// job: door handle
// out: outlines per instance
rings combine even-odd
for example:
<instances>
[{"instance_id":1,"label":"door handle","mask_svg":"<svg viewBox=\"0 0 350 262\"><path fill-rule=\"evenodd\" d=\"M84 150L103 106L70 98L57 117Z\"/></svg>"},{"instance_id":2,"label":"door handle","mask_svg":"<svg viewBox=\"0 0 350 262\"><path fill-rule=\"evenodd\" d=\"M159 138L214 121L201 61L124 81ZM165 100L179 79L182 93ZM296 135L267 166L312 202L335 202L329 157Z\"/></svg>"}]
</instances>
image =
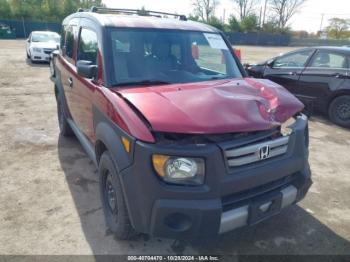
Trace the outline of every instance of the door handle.
<instances>
[{"instance_id":1,"label":"door handle","mask_svg":"<svg viewBox=\"0 0 350 262\"><path fill-rule=\"evenodd\" d=\"M339 73L334 73L332 76L336 78L342 78L346 77L346 75Z\"/></svg>"},{"instance_id":2,"label":"door handle","mask_svg":"<svg viewBox=\"0 0 350 262\"><path fill-rule=\"evenodd\" d=\"M69 77L68 79L69 87L71 87L72 89L73 85L73 81L72 77Z\"/></svg>"},{"instance_id":3,"label":"door handle","mask_svg":"<svg viewBox=\"0 0 350 262\"><path fill-rule=\"evenodd\" d=\"M294 71L292 72L287 73L290 75L297 75L297 72Z\"/></svg>"}]
</instances>

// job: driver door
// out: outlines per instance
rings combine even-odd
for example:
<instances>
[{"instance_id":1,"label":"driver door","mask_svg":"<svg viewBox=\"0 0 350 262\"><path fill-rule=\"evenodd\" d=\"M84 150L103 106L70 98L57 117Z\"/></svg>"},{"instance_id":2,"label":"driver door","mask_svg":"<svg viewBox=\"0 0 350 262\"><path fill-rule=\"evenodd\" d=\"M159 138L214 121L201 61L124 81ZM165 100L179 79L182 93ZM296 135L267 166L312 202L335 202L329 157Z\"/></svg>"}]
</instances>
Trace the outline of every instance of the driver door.
<instances>
[{"instance_id":1,"label":"driver door","mask_svg":"<svg viewBox=\"0 0 350 262\"><path fill-rule=\"evenodd\" d=\"M313 49L308 49L306 50L298 51L294 52L281 56L277 58L272 62L267 64L264 73L263 78L266 78L281 85L287 89L292 93L295 94L298 89L299 81L301 75L307 63L311 57L315 50Z\"/></svg>"}]
</instances>

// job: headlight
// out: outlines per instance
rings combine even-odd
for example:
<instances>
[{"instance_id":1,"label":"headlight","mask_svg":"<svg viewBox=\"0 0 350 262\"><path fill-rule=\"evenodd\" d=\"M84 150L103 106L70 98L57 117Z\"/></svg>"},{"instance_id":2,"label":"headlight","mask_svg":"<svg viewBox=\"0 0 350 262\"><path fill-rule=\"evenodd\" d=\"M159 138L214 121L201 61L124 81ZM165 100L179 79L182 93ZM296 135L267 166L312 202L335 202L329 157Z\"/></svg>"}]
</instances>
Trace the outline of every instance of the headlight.
<instances>
[{"instance_id":1,"label":"headlight","mask_svg":"<svg viewBox=\"0 0 350 262\"><path fill-rule=\"evenodd\" d=\"M291 127L291 125L293 125L296 121L297 120L293 117L290 118L281 125L281 134L284 136L288 136L292 134L293 130Z\"/></svg>"},{"instance_id":2,"label":"headlight","mask_svg":"<svg viewBox=\"0 0 350 262\"><path fill-rule=\"evenodd\" d=\"M42 50L41 48L33 48L33 51L36 52L40 53Z\"/></svg>"},{"instance_id":3,"label":"headlight","mask_svg":"<svg viewBox=\"0 0 350 262\"><path fill-rule=\"evenodd\" d=\"M159 177L166 182L177 184L188 185L199 185L204 183L205 169L205 165L204 160L200 158L178 157L169 156L163 155L153 155L152 159L154 167Z\"/></svg>"}]
</instances>

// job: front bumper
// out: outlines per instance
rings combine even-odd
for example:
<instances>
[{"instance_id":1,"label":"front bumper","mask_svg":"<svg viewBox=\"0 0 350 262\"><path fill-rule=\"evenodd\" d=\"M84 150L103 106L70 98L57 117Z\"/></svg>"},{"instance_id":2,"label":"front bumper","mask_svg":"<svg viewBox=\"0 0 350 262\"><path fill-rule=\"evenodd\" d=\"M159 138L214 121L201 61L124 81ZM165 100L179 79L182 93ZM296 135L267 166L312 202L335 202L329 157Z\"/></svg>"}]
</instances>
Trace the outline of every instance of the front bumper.
<instances>
[{"instance_id":1,"label":"front bumper","mask_svg":"<svg viewBox=\"0 0 350 262\"><path fill-rule=\"evenodd\" d=\"M294 126L286 154L256 163L236 168L229 168L223 152L225 145L216 144L198 145L154 145L136 142L134 148L134 161L132 165L121 172L121 181L133 227L138 231L161 237L180 238L191 238L215 236L243 226L255 224L269 217L278 213L284 208L301 200L305 195L311 185L311 174L308 162L308 154L307 119L301 117ZM154 172L151 160L153 154L163 154L205 158L206 164L206 176L204 185L195 187L170 185L160 180ZM275 198L280 201L272 211L257 215L255 206L259 207L270 202L275 203Z\"/></svg>"},{"instance_id":2,"label":"front bumper","mask_svg":"<svg viewBox=\"0 0 350 262\"><path fill-rule=\"evenodd\" d=\"M31 59L32 61L36 61L49 62L50 58L50 53L45 53L44 51L42 52L36 52L32 51L31 54Z\"/></svg>"}]
</instances>

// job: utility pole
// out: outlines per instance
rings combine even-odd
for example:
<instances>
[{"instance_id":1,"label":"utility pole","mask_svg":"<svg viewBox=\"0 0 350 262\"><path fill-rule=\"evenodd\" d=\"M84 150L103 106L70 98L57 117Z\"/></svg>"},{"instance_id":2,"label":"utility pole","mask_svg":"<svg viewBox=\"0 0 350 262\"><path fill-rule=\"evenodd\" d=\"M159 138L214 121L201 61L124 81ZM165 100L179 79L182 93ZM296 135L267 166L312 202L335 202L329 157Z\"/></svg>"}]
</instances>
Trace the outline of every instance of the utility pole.
<instances>
[{"instance_id":1,"label":"utility pole","mask_svg":"<svg viewBox=\"0 0 350 262\"><path fill-rule=\"evenodd\" d=\"M226 10L224 7L223 12L223 21L221 22L225 23L225 22L226 16L225 18L226 14Z\"/></svg>"},{"instance_id":2,"label":"utility pole","mask_svg":"<svg viewBox=\"0 0 350 262\"><path fill-rule=\"evenodd\" d=\"M320 28L320 32L322 32L323 22L324 18L324 14L322 12L321 19Z\"/></svg>"}]
</instances>

